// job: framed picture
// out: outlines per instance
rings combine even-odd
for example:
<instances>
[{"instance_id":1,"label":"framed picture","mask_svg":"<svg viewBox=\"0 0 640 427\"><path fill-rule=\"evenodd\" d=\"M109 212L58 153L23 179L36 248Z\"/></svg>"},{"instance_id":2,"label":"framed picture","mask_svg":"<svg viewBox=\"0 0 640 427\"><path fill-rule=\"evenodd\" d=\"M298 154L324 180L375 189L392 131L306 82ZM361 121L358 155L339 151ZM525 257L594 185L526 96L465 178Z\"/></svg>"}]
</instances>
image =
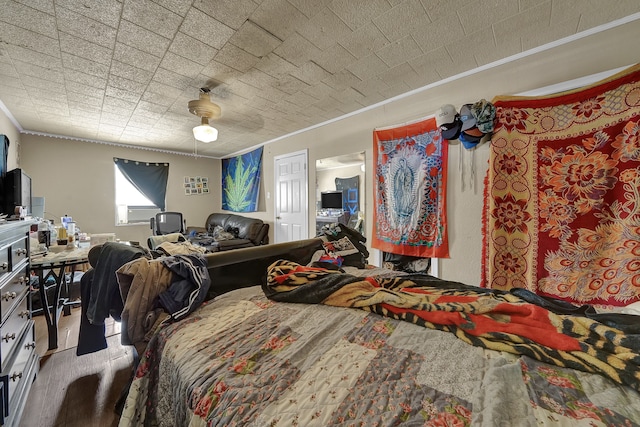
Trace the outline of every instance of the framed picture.
<instances>
[{"instance_id":1,"label":"framed picture","mask_svg":"<svg viewBox=\"0 0 640 427\"><path fill-rule=\"evenodd\" d=\"M209 182L208 177L196 176L185 176L183 180L183 186L185 191L185 195L196 195L209 194L209 188L208 184Z\"/></svg>"}]
</instances>

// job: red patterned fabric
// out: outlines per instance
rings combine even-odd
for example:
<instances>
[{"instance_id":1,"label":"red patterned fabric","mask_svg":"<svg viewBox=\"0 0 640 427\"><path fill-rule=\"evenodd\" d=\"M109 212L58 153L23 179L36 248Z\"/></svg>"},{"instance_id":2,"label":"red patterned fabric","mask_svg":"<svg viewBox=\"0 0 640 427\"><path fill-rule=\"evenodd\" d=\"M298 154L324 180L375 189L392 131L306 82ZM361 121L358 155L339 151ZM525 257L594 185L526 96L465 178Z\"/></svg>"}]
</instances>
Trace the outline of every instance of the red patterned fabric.
<instances>
[{"instance_id":1,"label":"red patterned fabric","mask_svg":"<svg viewBox=\"0 0 640 427\"><path fill-rule=\"evenodd\" d=\"M542 295L550 296L572 302L621 306L640 300L640 66L636 66L592 86L546 97L499 97L493 100L496 110L496 128L491 142L490 163L486 184L483 236L483 286L498 289L525 288Z\"/></svg>"},{"instance_id":2,"label":"red patterned fabric","mask_svg":"<svg viewBox=\"0 0 640 427\"><path fill-rule=\"evenodd\" d=\"M448 145L442 138L434 117L414 123L387 129L373 131L375 176L374 191L375 202L372 247L391 253L429 258L449 258L446 217L446 190Z\"/></svg>"}]
</instances>

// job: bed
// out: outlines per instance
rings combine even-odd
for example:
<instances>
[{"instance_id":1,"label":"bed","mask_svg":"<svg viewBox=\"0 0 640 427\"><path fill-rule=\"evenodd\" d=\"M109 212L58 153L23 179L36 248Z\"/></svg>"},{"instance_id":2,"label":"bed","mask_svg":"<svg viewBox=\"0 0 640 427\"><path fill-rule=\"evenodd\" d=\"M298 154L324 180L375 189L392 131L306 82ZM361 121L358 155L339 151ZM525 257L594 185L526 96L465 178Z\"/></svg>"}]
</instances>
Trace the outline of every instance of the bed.
<instances>
[{"instance_id":1,"label":"bed","mask_svg":"<svg viewBox=\"0 0 640 427\"><path fill-rule=\"evenodd\" d=\"M120 426L370 426L425 425L433 426L640 425L640 324L633 315L603 314L560 302L443 281L423 275L410 275L378 268L344 268L345 272L309 266L310 255L320 247L317 238L287 246L277 245L237 250L235 255L206 254L212 279L211 298L183 320L166 323L152 336L139 360L120 420Z\"/></svg>"}]
</instances>

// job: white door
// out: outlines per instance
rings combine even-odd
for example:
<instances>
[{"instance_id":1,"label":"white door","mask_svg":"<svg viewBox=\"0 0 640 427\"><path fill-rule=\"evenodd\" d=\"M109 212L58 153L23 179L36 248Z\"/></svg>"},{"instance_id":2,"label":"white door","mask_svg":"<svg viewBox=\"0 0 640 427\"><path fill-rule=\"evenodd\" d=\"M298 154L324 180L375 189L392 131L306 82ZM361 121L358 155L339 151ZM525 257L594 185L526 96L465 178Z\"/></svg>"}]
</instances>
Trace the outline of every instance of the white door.
<instances>
[{"instance_id":1,"label":"white door","mask_svg":"<svg viewBox=\"0 0 640 427\"><path fill-rule=\"evenodd\" d=\"M274 237L275 243L294 241L308 238L308 187L307 150L303 151L274 157L275 195L275 223Z\"/></svg>"}]
</instances>

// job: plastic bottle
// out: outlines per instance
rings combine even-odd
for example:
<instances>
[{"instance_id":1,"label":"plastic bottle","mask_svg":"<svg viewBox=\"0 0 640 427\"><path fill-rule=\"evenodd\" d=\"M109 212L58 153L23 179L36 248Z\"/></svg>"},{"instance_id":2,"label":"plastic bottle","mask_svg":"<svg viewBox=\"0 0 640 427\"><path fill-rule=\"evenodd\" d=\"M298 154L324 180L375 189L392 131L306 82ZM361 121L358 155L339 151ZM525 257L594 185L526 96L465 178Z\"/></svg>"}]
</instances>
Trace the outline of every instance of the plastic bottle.
<instances>
[{"instance_id":1,"label":"plastic bottle","mask_svg":"<svg viewBox=\"0 0 640 427\"><path fill-rule=\"evenodd\" d=\"M38 243L43 244L48 248L51 244L51 237L49 225L49 222L43 219L38 223Z\"/></svg>"},{"instance_id":2,"label":"plastic bottle","mask_svg":"<svg viewBox=\"0 0 640 427\"><path fill-rule=\"evenodd\" d=\"M71 219L66 213L61 219L62 226L66 229L68 229L68 223L72 221L72 217Z\"/></svg>"},{"instance_id":3,"label":"plastic bottle","mask_svg":"<svg viewBox=\"0 0 640 427\"><path fill-rule=\"evenodd\" d=\"M49 224L50 234L50 241L52 242L56 242L57 244L57 237L58 239L56 227L54 225L54 221L52 220L50 220L50 226Z\"/></svg>"}]
</instances>

